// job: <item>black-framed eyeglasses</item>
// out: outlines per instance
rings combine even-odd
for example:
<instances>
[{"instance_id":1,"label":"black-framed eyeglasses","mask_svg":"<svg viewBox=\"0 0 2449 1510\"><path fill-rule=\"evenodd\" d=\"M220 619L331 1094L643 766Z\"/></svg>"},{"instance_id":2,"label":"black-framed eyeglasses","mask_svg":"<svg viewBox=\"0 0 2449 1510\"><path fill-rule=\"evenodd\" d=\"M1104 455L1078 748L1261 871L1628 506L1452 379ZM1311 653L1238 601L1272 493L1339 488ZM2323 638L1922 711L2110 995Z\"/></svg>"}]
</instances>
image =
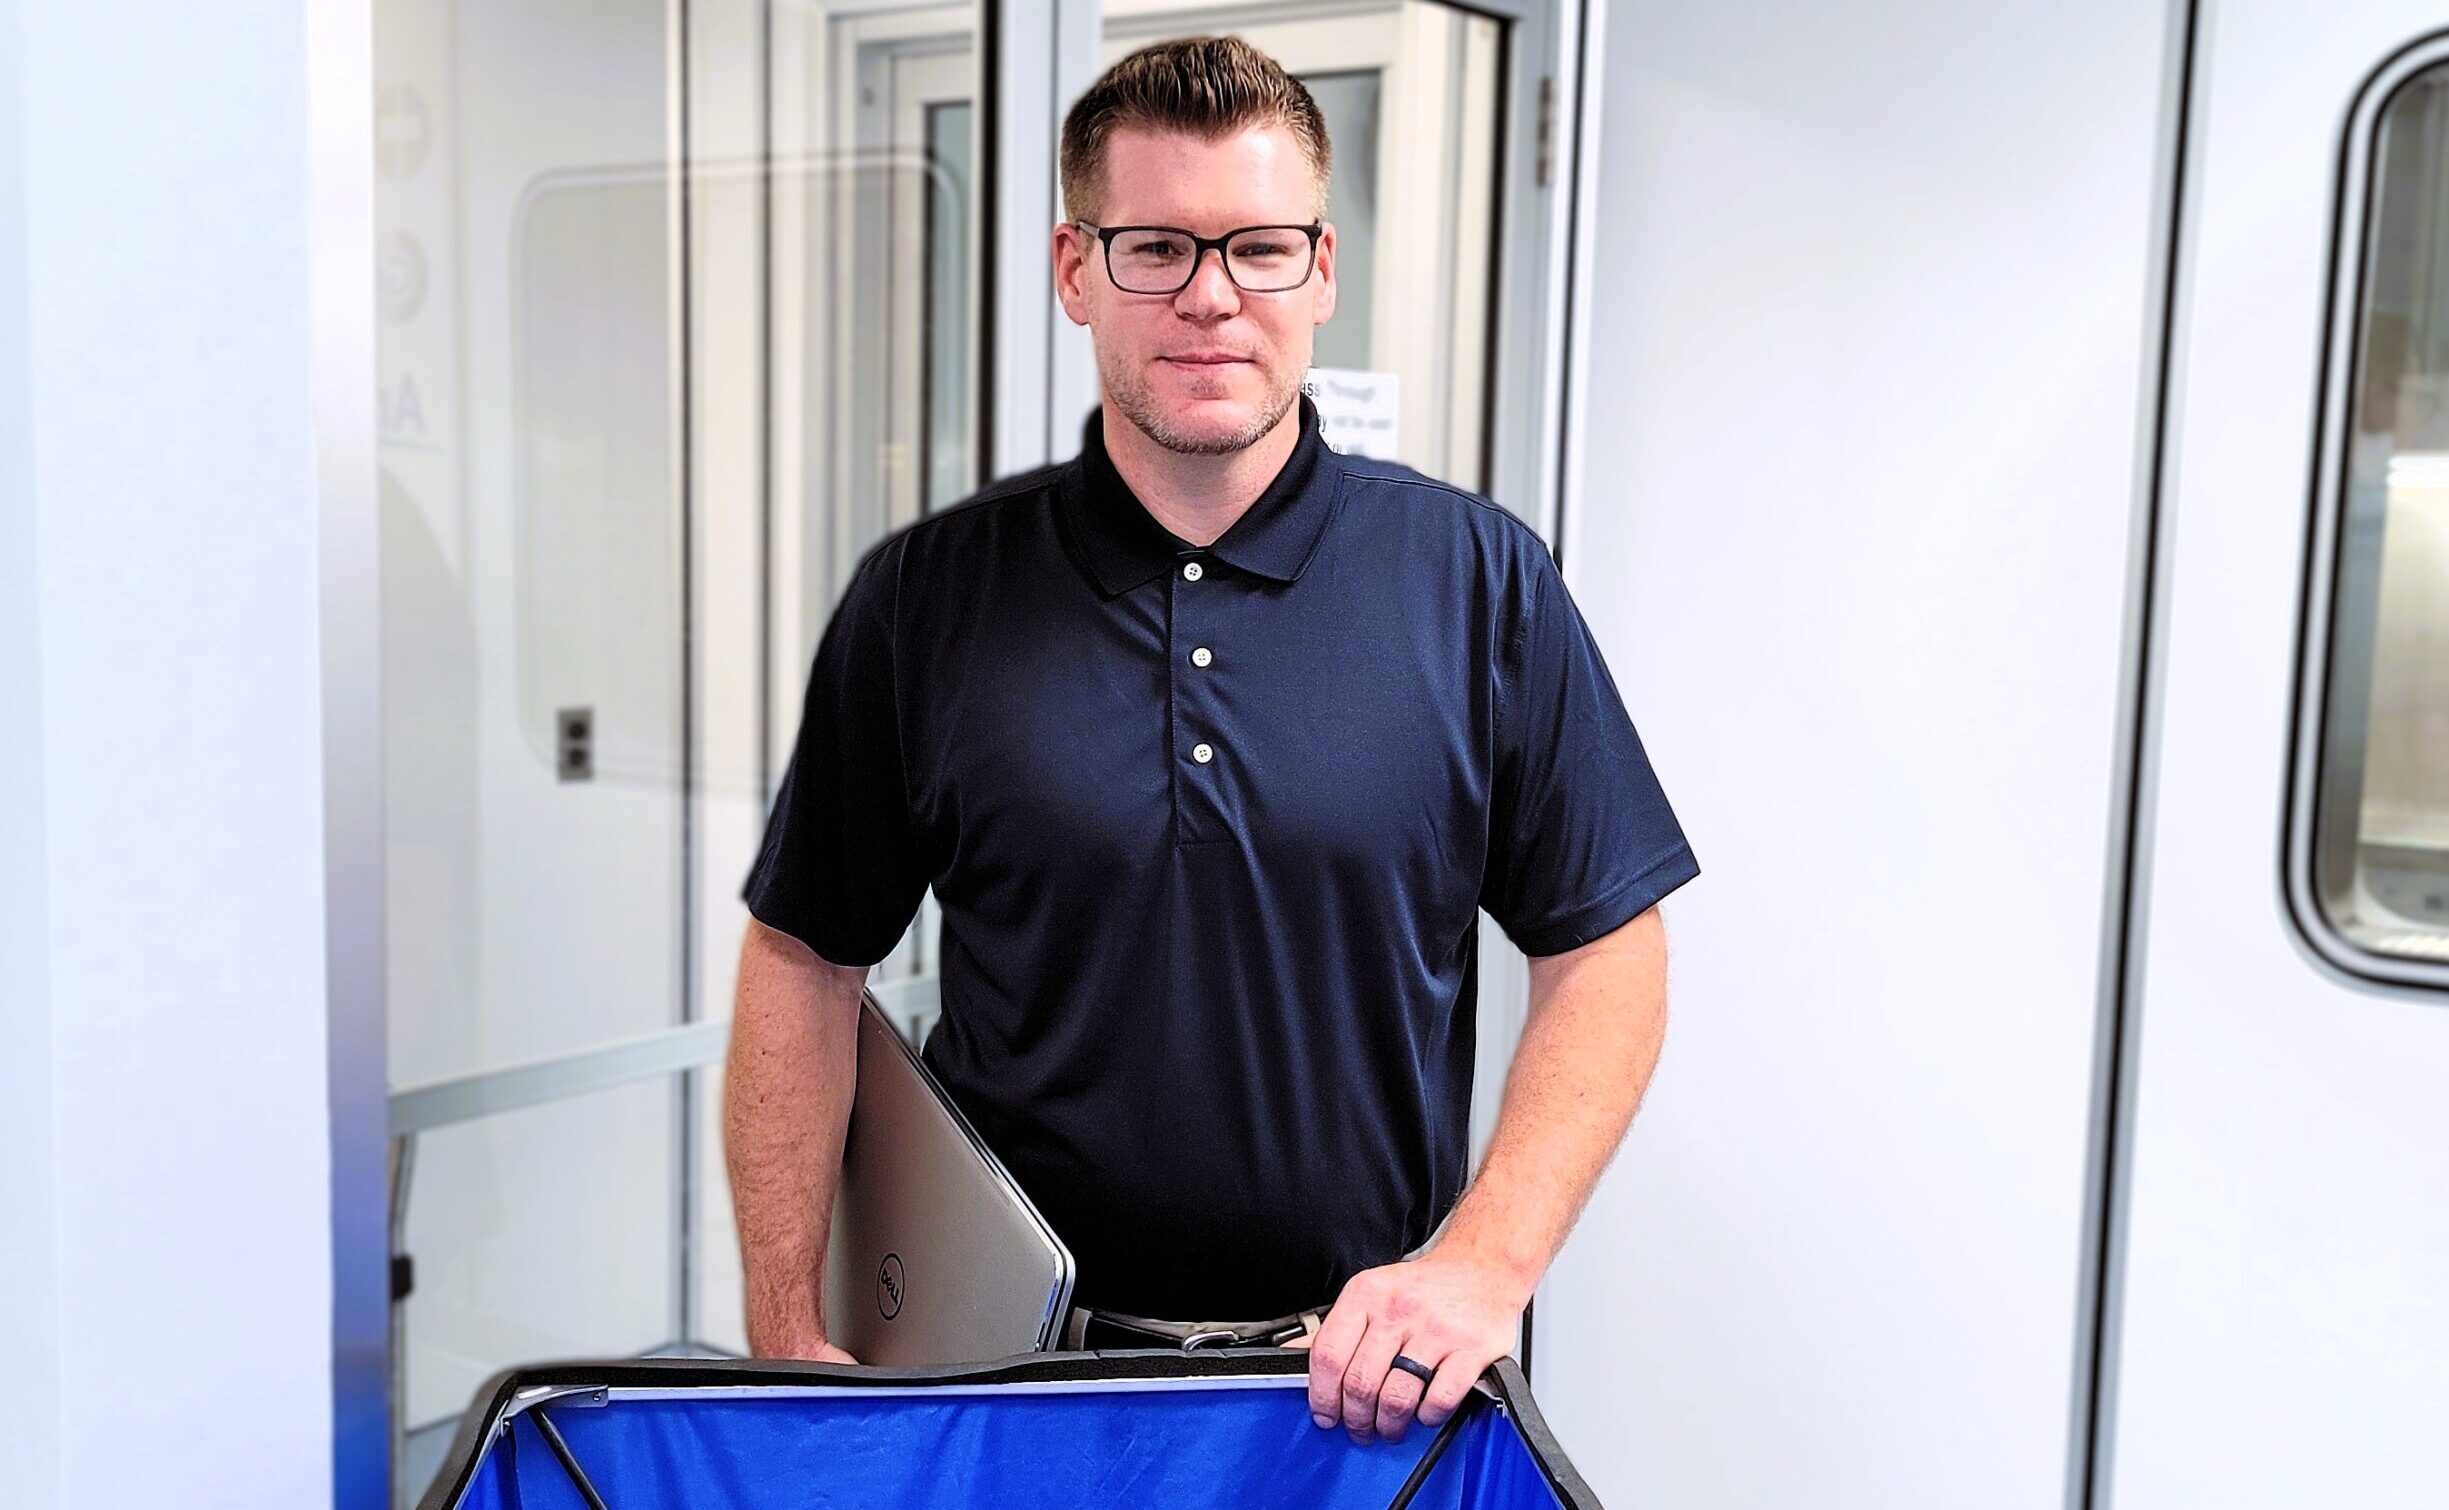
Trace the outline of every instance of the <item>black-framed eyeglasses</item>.
<instances>
[{"instance_id":1,"label":"black-framed eyeglasses","mask_svg":"<svg viewBox=\"0 0 2449 1510\"><path fill-rule=\"evenodd\" d=\"M1103 243L1108 276L1118 289L1137 294L1173 294L1188 286L1204 251L1214 247L1230 279L1245 293L1287 292L1306 283L1313 272L1323 224L1243 226L1211 239L1178 227L1142 225L1100 227L1081 219L1072 224L1096 236Z\"/></svg>"}]
</instances>

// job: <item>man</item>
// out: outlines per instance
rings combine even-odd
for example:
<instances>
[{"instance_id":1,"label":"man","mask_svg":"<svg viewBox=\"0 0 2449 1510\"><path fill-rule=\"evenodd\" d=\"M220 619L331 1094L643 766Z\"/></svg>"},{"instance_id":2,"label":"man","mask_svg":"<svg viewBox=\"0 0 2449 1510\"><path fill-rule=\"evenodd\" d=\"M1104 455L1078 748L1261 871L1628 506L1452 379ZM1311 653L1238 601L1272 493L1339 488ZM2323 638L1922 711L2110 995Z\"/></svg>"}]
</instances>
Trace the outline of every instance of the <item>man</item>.
<instances>
[{"instance_id":1,"label":"man","mask_svg":"<svg viewBox=\"0 0 2449 1510\"><path fill-rule=\"evenodd\" d=\"M1639 1103L1664 1031L1664 939L1654 903L1698 871L1606 670L1541 541L1495 504L1397 465L1329 452L1301 383L1335 299L1335 229L1324 224L1329 144L1310 93L1246 43L1207 37L1148 48L1116 64L1067 118L1052 263L1065 313L1092 331L1104 396L1076 460L1007 480L890 536L863 558L818 649L797 744L753 872L727 1091L728 1139L756 1352L840 1361L818 1306L823 1242L854 1074L853 1025L866 967L894 947L930 884L942 908L941 1016L924 1056L1077 1255L1090 1345L1148 1345L1114 1318L1285 1318L1309 1311L1313 1416L1365 1440L1445 1420L1487 1364L1513 1347L1522 1310ZM1483 1173L1463 1186L1474 1035L1477 911L1484 907L1532 959L1530 1012Z\"/></svg>"}]
</instances>

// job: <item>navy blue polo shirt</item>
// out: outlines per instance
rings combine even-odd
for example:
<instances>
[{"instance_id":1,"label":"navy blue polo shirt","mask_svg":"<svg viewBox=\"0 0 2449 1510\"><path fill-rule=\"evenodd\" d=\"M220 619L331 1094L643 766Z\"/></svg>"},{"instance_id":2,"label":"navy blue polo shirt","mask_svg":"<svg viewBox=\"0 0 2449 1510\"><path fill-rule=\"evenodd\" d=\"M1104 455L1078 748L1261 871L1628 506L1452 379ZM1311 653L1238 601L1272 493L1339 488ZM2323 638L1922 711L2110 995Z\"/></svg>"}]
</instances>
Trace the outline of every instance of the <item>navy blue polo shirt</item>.
<instances>
[{"instance_id":1,"label":"navy blue polo shirt","mask_svg":"<svg viewBox=\"0 0 2449 1510\"><path fill-rule=\"evenodd\" d=\"M1557 954L1609 933L1698 872L1593 639L1540 538L1498 505L1397 464L1335 453L1303 395L1297 448L1264 494L1207 548L1181 541L1144 509L1112 466L1093 412L1077 459L1004 480L888 536L862 558L816 652L795 750L743 895L755 916L841 966L874 963L894 948L930 885L941 907L940 1014L923 1056L1075 1252L1082 1303L1176 1319L1261 1318L1330 1302L1353 1272L1396 1260L1425 1241L1464 1188L1474 1047L1477 912L1484 907L1528 955Z\"/></svg>"}]
</instances>

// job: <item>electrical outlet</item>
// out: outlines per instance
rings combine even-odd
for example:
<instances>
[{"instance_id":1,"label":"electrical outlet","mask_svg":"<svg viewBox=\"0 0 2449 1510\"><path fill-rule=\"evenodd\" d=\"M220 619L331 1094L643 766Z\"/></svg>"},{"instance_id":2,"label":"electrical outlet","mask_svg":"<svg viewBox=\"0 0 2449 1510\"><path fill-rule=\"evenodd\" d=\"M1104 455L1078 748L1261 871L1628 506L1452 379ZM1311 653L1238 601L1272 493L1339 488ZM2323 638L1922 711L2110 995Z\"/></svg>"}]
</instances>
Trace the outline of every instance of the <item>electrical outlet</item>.
<instances>
[{"instance_id":1,"label":"electrical outlet","mask_svg":"<svg viewBox=\"0 0 2449 1510\"><path fill-rule=\"evenodd\" d=\"M563 782L593 781L595 772L592 707L565 708L558 711L558 779Z\"/></svg>"}]
</instances>

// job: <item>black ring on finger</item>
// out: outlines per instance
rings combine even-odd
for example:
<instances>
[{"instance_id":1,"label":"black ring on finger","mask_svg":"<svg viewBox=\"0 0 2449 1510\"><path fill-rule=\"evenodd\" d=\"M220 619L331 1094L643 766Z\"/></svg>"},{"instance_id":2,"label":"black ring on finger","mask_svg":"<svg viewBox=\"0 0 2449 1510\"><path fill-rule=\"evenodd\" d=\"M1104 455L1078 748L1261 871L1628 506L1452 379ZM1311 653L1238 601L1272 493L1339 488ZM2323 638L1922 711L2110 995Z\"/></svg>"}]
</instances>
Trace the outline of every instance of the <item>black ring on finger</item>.
<instances>
[{"instance_id":1,"label":"black ring on finger","mask_svg":"<svg viewBox=\"0 0 2449 1510\"><path fill-rule=\"evenodd\" d=\"M1392 1367L1412 1375L1426 1386L1434 1382L1437 1373L1434 1369L1398 1352L1392 1361Z\"/></svg>"}]
</instances>

